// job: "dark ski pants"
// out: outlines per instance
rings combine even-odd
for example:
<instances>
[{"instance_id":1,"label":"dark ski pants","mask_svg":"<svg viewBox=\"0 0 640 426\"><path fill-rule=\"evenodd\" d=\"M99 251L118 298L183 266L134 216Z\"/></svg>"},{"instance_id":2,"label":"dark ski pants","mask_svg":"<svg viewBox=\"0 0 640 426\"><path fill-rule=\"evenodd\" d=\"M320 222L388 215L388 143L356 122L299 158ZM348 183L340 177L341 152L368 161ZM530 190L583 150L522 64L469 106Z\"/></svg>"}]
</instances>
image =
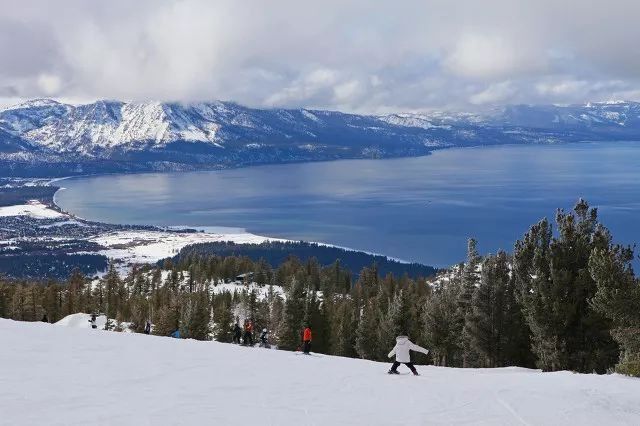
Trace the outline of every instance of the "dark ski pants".
<instances>
[{"instance_id":1,"label":"dark ski pants","mask_svg":"<svg viewBox=\"0 0 640 426\"><path fill-rule=\"evenodd\" d=\"M416 368L414 366L411 362L407 362L409 363L404 363L412 372L412 373L416 374L417 372ZM397 369L401 364L400 362L396 361L395 361L392 366L390 370L390 371L395 372L397 371Z\"/></svg>"},{"instance_id":2,"label":"dark ski pants","mask_svg":"<svg viewBox=\"0 0 640 426\"><path fill-rule=\"evenodd\" d=\"M305 354L309 354L311 345L311 341L304 341L303 344L303 351Z\"/></svg>"},{"instance_id":3,"label":"dark ski pants","mask_svg":"<svg viewBox=\"0 0 640 426\"><path fill-rule=\"evenodd\" d=\"M247 332L245 332L244 339L244 343L245 345L249 345L253 346L253 339L251 333Z\"/></svg>"}]
</instances>

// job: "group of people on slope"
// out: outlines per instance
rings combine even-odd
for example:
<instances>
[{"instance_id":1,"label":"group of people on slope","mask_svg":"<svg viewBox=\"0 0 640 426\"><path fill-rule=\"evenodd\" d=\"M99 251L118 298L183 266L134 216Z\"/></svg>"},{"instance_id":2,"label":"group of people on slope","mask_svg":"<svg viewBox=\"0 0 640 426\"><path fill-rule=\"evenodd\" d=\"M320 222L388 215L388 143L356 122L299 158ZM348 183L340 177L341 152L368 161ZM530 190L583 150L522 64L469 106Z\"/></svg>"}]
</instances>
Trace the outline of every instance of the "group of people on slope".
<instances>
[{"instance_id":1,"label":"group of people on slope","mask_svg":"<svg viewBox=\"0 0 640 426\"><path fill-rule=\"evenodd\" d=\"M89 320L87 321L89 322L92 329L97 329L97 315L94 313L92 313ZM150 320L146 320L143 332L148 335L151 333L152 325ZM44 322L48 322L48 319L46 319L46 313L45 316L42 320Z\"/></svg>"},{"instance_id":2,"label":"group of people on slope","mask_svg":"<svg viewBox=\"0 0 640 426\"><path fill-rule=\"evenodd\" d=\"M254 324L252 320L248 319L244 321L243 327L240 327L239 322L234 323L233 338L233 343L246 345L250 346L254 346L254 340L253 336L254 328ZM259 347L263 347L270 348L268 341L268 330L265 328L263 328L260 334L260 340Z\"/></svg>"},{"instance_id":3,"label":"group of people on slope","mask_svg":"<svg viewBox=\"0 0 640 426\"><path fill-rule=\"evenodd\" d=\"M390 374L399 374L397 368L402 364L406 365L414 375L419 375L410 358L410 351L417 351L427 355L430 351L410 341L407 336L401 335L396 338L396 344L388 355L389 359L395 355L395 360L388 372ZM248 345L253 346L253 331L254 325L252 320L248 319L244 321L244 335L238 321L234 324L234 329L233 342L239 344ZM309 324L306 324L301 334L302 342L302 351L306 354L310 353L312 338L312 331ZM268 341L268 331L264 327L260 335L260 347L270 348ZM93 329L97 328L96 322L97 318L96 314L92 314L90 320L88 321ZM144 334L150 334L151 330L151 322L147 319L144 330ZM178 328L171 335L171 337L180 338L180 332Z\"/></svg>"}]
</instances>

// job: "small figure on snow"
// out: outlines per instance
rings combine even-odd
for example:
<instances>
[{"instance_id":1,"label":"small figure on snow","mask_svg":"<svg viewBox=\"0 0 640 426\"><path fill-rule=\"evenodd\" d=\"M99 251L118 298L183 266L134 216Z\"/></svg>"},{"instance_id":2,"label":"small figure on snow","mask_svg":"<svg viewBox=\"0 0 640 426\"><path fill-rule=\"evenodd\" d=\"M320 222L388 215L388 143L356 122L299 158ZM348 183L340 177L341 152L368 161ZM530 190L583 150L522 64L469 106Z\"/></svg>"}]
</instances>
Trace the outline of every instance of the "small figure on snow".
<instances>
[{"instance_id":1,"label":"small figure on snow","mask_svg":"<svg viewBox=\"0 0 640 426\"><path fill-rule=\"evenodd\" d=\"M252 321L248 320L245 323L244 344L246 345L253 346L253 334L252 336L253 329L253 325Z\"/></svg>"},{"instance_id":2,"label":"small figure on snow","mask_svg":"<svg viewBox=\"0 0 640 426\"><path fill-rule=\"evenodd\" d=\"M44 313L43 318L42 316L41 322L49 323L47 322L49 322L48 318L47 313Z\"/></svg>"},{"instance_id":3,"label":"small figure on snow","mask_svg":"<svg viewBox=\"0 0 640 426\"><path fill-rule=\"evenodd\" d=\"M233 343L240 344L241 342L242 332L241 328L238 323L237 321L234 326Z\"/></svg>"},{"instance_id":4,"label":"small figure on snow","mask_svg":"<svg viewBox=\"0 0 640 426\"><path fill-rule=\"evenodd\" d=\"M303 351L305 354L309 354L312 340L312 333L311 329L309 325L307 325L304 330L303 335Z\"/></svg>"},{"instance_id":5,"label":"small figure on snow","mask_svg":"<svg viewBox=\"0 0 640 426\"><path fill-rule=\"evenodd\" d=\"M91 328L93 329L97 329L96 318L96 314L91 314L91 319L87 321L91 324Z\"/></svg>"},{"instance_id":6,"label":"small figure on snow","mask_svg":"<svg viewBox=\"0 0 640 426\"><path fill-rule=\"evenodd\" d=\"M419 375L416 369L410 359L410 350L421 352L427 355L429 351L415 344L409 340L407 336L398 336L396 339L396 344L388 355L390 359L395 353L396 359L392 366L388 372L390 374L399 374L397 369L401 363L406 365L411 370L414 375Z\"/></svg>"},{"instance_id":7,"label":"small figure on snow","mask_svg":"<svg viewBox=\"0 0 640 426\"><path fill-rule=\"evenodd\" d=\"M181 330L177 329L169 335L171 336L171 337L179 339L180 337L180 331Z\"/></svg>"},{"instance_id":8,"label":"small figure on snow","mask_svg":"<svg viewBox=\"0 0 640 426\"><path fill-rule=\"evenodd\" d=\"M259 347L264 347L268 349L270 346L268 343L268 332L266 328L264 328L260 336L260 341Z\"/></svg>"},{"instance_id":9,"label":"small figure on snow","mask_svg":"<svg viewBox=\"0 0 640 426\"><path fill-rule=\"evenodd\" d=\"M151 331L151 322L148 320L147 320L145 325L144 332L145 334L149 335Z\"/></svg>"}]
</instances>

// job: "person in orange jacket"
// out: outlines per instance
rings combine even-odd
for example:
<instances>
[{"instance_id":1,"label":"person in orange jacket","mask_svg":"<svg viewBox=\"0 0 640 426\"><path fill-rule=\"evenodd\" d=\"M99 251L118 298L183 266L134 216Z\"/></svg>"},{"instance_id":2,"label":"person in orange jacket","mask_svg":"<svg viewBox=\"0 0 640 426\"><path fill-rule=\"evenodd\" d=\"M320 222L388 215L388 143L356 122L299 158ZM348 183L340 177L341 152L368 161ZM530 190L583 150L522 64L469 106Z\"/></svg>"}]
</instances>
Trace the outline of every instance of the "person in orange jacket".
<instances>
[{"instance_id":1,"label":"person in orange jacket","mask_svg":"<svg viewBox=\"0 0 640 426\"><path fill-rule=\"evenodd\" d=\"M245 345L253 346L253 334L252 336L253 330L253 323L251 320L247 320L245 323L244 346Z\"/></svg>"},{"instance_id":2,"label":"person in orange jacket","mask_svg":"<svg viewBox=\"0 0 640 426\"><path fill-rule=\"evenodd\" d=\"M312 335L311 329L309 325L306 325L306 326L303 333L303 351L305 354L309 354L310 348L311 347Z\"/></svg>"}]
</instances>

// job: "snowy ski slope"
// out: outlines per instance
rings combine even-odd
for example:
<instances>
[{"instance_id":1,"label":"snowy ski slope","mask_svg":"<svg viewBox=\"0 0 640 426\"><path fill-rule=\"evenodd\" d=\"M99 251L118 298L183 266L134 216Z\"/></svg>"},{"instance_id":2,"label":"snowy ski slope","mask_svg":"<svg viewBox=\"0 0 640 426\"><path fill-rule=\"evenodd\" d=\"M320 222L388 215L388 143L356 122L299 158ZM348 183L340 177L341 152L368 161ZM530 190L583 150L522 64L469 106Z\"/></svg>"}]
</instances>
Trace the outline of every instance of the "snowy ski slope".
<instances>
[{"instance_id":1,"label":"snowy ski slope","mask_svg":"<svg viewBox=\"0 0 640 426\"><path fill-rule=\"evenodd\" d=\"M386 375L387 364L328 356L306 356L280 351L134 334L117 333L39 323L23 323L0 319L0 425L355 425L426 425L461 424L504 425L640 425L640 380L616 375L604 376L574 374L569 372L547 373L517 368L492 369L459 369L419 366L422 377Z\"/></svg>"}]
</instances>

